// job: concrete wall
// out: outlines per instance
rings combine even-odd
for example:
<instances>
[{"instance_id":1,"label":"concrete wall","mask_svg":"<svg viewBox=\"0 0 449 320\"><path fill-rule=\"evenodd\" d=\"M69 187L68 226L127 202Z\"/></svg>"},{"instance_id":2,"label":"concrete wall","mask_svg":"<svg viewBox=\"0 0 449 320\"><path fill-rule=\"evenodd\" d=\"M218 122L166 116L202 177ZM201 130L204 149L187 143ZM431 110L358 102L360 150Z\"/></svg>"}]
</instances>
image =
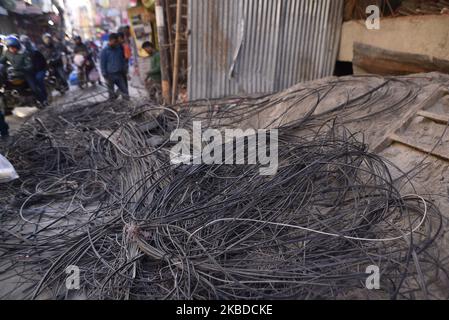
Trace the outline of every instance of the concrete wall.
<instances>
[{"instance_id":1,"label":"concrete wall","mask_svg":"<svg viewBox=\"0 0 449 320\"><path fill-rule=\"evenodd\" d=\"M449 60L449 15L427 15L425 16L412 16L392 18L385 18L381 19L380 30L368 30L365 25L365 21L348 21L343 24L338 61L352 61L353 53L353 42L359 42L390 50L429 55L435 57Z\"/></svg>"}]
</instances>

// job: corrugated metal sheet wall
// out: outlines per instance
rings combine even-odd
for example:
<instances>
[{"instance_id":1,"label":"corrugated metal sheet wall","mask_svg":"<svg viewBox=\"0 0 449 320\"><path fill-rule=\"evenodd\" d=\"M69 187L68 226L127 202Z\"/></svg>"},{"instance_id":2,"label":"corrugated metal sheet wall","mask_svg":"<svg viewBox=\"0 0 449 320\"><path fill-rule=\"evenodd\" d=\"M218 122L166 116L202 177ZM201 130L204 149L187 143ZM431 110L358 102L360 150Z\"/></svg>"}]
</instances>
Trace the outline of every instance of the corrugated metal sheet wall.
<instances>
[{"instance_id":1,"label":"corrugated metal sheet wall","mask_svg":"<svg viewBox=\"0 0 449 320\"><path fill-rule=\"evenodd\" d=\"M189 36L188 58L189 62L188 81L188 90L190 99L213 98L242 93L271 92L286 88L296 83L332 75L336 59L343 15L343 0L189 0L188 14Z\"/></svg>"}]
</instances>

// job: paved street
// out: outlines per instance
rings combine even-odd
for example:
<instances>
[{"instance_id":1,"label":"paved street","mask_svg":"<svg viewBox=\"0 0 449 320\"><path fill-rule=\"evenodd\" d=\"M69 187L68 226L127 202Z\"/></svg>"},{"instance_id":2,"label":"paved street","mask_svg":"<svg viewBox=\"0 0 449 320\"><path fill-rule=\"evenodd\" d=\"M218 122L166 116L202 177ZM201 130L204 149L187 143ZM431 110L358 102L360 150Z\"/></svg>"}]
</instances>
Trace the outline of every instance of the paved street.
<instances>
[{"instance_id":1,"label":"paved street","mask_svg":"<svg viewBox=\"0 0 449 320\"><path fill-rule=\"evenodd\" d=\"M69 91L62 96L59 92L53 91L53 101L50 107L56 107L82 100L89 99L107 99L107 88L103 85L97 85L95 86L90 86L87 88L82 90L75 86L71 86ZM18 107L14 109L13 114L6 117L6 120L10 127L10 134L14 135L23 123L39 110L35 107ZM131 79L129 89L131 99L146 97L146 91L139 83L138 79Z\"/></svg>"}]
</instances>

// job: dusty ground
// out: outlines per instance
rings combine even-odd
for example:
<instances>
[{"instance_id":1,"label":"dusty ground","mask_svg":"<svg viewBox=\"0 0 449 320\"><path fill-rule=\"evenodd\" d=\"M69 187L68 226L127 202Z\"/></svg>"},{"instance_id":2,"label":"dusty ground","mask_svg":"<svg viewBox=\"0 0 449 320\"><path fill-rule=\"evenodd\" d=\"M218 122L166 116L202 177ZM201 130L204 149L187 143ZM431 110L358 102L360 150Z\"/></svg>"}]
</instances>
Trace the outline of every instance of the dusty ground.
<instances>
[{"instance_id":1,"label":"dusty ground","mask_svg":"<svg viewBox=\"0 0 449 320\"><path fill-rule=\"evenodd\" d=\"M77 86L71 86L70 90L62 97L59 93L53 92L53 96L54 102L52 103L52 107L58 107L66 104L75 102L81 99L89 99L89 96L95 95L100 92L105 92L101 97L92 97L92 99L104 99L107 97L106 92L106 88L102 86L90 86L82 91ZM6 120L10 127L10 134L13 135L28 118L33 114L39 110L34 107L19 107L14 110L14 115L7 116ZM144 87L140 85L138 81L132 79L129 86L130 96L134 98L146 97L146 93Z\"/></svg>"}]
</instances>

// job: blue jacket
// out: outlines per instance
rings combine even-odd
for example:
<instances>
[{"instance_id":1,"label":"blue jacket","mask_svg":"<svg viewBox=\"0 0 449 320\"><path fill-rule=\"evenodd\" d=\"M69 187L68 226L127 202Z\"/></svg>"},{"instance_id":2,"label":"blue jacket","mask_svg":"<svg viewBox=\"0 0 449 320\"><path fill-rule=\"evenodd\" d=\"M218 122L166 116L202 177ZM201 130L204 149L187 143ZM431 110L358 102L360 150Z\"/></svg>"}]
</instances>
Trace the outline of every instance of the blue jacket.
<instances>
[{"instance_id":1,"label":"blue jacket","mask_svg":"<svg viewBox=\"0 0 449 320\"><path fill-rule=\"evenodd\" d=\"M117 73L121 73L126 72L127 68L127 64L124 55L123 49L119 46L113 48L108 45L101 52L100 58L101 70L102 74L105 75Z\"/></svg>"}]
</instances>

